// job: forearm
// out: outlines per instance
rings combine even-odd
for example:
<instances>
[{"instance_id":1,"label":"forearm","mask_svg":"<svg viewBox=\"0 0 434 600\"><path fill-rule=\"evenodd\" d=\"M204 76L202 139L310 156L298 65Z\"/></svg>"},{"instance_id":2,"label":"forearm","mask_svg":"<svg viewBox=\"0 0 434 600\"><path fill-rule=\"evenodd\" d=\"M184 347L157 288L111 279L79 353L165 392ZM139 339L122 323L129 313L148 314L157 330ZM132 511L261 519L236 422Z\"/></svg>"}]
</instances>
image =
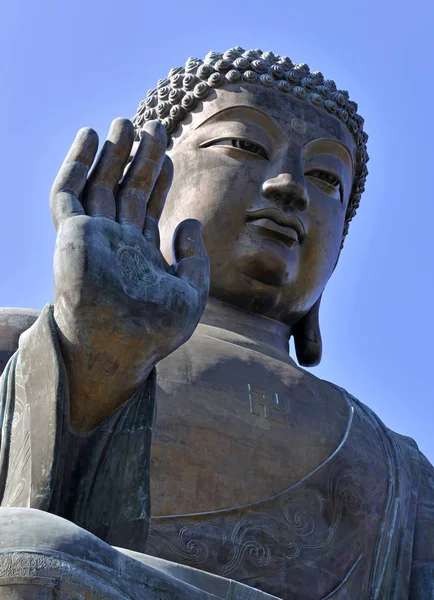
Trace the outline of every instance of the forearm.
<instances>
[{"instance_id":1,"label":"forearm","mask_svg":"<svg viewBox=\"0 0 434 600\"><path fill-rule=\"evenodd\" d=\"M0 411L3 415L0 460L0 505L5 506L20 506L52 512L69 520L94 533L111 544L124 545L127 539L130 546L143 551L146 541L149 519L149 462L155 398L155 371L151 372L143 385L138 388L123 406L86 436L69 429L68 379L59 342L59 331L53 317L53 305L44 308L34 325L21 336L18 351L8 365L0 381Z\"/></svg>"},{"instance_id":2,"label":"forearm","mask_svg":"<svg viewBox=\"0 0 434 600\"><path fill-rule=\"evenodd\" d=\"M154 365L151 359L138 360L134 345L130 338L120 339L107 325L98 329L82 328L69 316L67 320L55 304L54 313L60 346L68 377L70 404L70 420L72 428L77 431L89 431L93 429L133 395L136 390L145 382Z\"/></svg>"}]
</instances>

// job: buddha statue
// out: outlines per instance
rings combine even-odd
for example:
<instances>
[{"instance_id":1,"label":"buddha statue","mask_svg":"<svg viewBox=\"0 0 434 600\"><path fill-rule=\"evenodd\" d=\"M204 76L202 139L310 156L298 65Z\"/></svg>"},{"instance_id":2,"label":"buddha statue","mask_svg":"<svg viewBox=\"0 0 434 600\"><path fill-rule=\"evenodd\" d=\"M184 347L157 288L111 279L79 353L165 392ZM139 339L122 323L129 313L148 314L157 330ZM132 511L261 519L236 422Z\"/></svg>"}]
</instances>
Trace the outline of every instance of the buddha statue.
<instances>
[{"instance_id":1,"label":"buddha statue","mask_svg":"<svg viewBox=\"0 0 434 600\"><path fill-rule=\"evenodd\" d=\"M336 266L350 222L357 211L367 175L367 138L356 102L319 72L272 53L236 47L172 69L142 101L133 120L116 119L97 159L98 138L94 130L81 129L52 187L51 208L57 234L54 262L55 301L40 313L19 308L0 311L0 357L6 365L1 380L0 500L0 598L276 598L296 600L354 599L427 600L434 595L434 484L432 467L411 439L390 431L369 408L337 385L321 380L301 367L319 364L322 351L319 311L322 293ZM293 337L298 363L289 355L289 339Z\"/></svg>"}]
</instances>

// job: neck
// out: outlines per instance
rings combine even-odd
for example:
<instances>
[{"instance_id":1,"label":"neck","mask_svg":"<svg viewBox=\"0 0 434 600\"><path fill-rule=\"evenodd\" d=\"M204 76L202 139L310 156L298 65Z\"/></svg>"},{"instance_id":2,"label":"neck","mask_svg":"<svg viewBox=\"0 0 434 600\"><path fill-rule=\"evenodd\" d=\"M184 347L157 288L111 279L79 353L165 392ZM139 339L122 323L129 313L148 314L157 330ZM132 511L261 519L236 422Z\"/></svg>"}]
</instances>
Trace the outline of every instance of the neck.
<instances>
[{"instance_id":1,"label":"neck","mask_svg":"<svg viewBox=\"0 0 434 600\"><path fill-rule=\"evenodd\" d=\"M222 328L246 337L261 344L265 344L285 353L288 355L289 351L289 341L291 334L291 328L284 324L265 317L236 307L217 300L213 298L209 298L201 320L201 324Z\"/></svg>"}]
</instances>

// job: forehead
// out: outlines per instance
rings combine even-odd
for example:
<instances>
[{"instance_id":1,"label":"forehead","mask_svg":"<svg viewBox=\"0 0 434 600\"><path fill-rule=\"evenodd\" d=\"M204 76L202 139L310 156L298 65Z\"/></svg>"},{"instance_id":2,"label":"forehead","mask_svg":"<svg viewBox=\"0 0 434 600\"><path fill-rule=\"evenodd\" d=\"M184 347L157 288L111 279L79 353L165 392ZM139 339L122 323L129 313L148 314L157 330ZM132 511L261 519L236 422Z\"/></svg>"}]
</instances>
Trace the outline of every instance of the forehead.
<instances>
[{"instance_id":1,"label":"forehead","mask_svg":"<svg viewBox=\"0 0 434 600\"><path fill-rule=\"evenodd\" d=\"M257 85L244 84L239 87L233 86L229 89L221 89L213 90L203 104L192 112L179 129L173 136L174 148L187 133L195 131L206 123L220 122L226 119L251 120L253 115L256 122L270 134L277 136L282 135L288 139L295 140L302 146L316 139L326 138L337 140L345 146L354 158L356 145L350 132L344 124L336 117L328 113L325 109L316 107L305 100L301 100L277 90L263 88Z\"/></svg>"}]
</instances>

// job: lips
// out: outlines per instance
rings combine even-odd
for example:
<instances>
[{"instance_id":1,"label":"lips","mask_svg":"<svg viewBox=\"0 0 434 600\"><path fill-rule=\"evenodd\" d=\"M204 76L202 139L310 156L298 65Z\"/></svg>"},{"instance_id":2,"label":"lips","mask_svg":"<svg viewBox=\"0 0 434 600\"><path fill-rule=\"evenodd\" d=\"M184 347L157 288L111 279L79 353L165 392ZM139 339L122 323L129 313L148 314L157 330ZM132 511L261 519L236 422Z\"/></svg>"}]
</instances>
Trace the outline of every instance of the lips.
<instances>
[{"instance_id":1,"label":"lips","mask_svg":"<svg viewBox=\"0 0 434 600\"><path fill-rule=\"evenodd\" d=\"M272 207L247 212L247 220L250 225L263 229L282 237L289 241L301 244L306 234L302 221L296 215L284 215L279 209Z\"/></svg>"}]
</instances>

